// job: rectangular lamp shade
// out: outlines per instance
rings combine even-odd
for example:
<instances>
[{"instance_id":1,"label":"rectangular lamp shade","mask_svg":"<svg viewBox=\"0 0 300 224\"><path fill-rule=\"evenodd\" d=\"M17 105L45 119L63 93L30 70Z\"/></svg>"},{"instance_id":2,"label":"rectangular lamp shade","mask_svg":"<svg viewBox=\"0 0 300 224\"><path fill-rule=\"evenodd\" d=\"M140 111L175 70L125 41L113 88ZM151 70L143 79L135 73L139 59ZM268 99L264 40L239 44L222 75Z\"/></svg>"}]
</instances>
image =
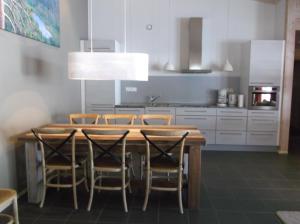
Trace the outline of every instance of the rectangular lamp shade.
<instances>
[{"instance_id":1,"label":"rectangular lamp shade","mask_svg":"<svg viewBox=\"0 0 300 224\"><path fill-rule=\"evenodd\" d=\"M93 52L71 52L68 56L68 71L70 79L85 80L127 80L148 81L149 69L149 57L147 54L139 53L115 53Z\"/></svg>"}]
</instances>

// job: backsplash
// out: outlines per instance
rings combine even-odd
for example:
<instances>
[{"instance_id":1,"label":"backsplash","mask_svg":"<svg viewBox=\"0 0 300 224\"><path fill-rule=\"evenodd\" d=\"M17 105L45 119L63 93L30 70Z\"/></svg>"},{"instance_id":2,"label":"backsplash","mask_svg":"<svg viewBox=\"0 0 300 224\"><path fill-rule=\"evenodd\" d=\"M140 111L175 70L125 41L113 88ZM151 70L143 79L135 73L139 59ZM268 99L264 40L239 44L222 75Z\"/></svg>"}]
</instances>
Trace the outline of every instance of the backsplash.
<instances>
[{"instance_id":1,"label":"backsplash","mask_svg":"<svg viewBox=\"0 0 300 224\"><path fill-rule=\"evenodd\" d=\"M200 77L188 77L149 77L149 82L122 81L121 88L122 103L143 103L147 102L147 96L160 96L157 102L170 103L188 103L211 104L215 104L217 99L217 90L224 88L233 88L238 94L240 86L240 77L210 77L206 76ZM126 87L136 87L138 92L126 92Z\"/></svg>"}]
</instances>

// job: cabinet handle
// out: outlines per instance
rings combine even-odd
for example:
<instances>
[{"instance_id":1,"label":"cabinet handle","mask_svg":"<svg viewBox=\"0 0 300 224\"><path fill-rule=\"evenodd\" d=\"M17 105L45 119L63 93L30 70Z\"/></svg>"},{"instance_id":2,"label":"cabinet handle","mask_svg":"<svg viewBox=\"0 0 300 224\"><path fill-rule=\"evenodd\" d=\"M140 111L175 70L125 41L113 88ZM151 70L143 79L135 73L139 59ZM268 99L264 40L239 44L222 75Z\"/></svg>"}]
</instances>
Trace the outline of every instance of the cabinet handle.
<instances>
[{"instance_id":1,"label":"cabinet handle","mask_svg":"<svg viewBox=\"0 0 300 224\"><path fill-rule=\"evenodd\" d=\"M136 110L124 109L120 109L116 111L125 112L140 112L140 110Z\"/></svg>"},{"instance_id":2,"label":"cabinet handle","mask_svg":"<svg viewBox=\"0 0 300 224\"><path fill-rule=\"evenodd\" d=\"M171 113L171 111L169 110L148 110L148 112L166 112Z\"/></svg>"},{"instance_id":3,"label":"cabinet handle","mask_svg":"<svg viewBox=\"0 0 300 224\"><path fill-rule=\"evenodd\" d=\"M253 136L275 136L273 134L261 133L257 134L253 133L249 133Z\"/></svg>"},{"instance_id":4,"label":"cabinet handle","mask_svg":"<svg viewBox=\"0 0 300 224\"><path fill-rule=\"evenodd\" d=\"M99 113L106 112L110 112L114 113L114 111L112 110L104 110L100 109L100 110L95 109L91 109L91 111L96 112L101 112Z\"/></svg>"},{"instance_id":5,"label":"cabinet handle","mask_svg":"<svg viewBox=\"0 0 300 224\"><path fill-rule=\"evenodd\" d=\"M270 85L274 85L274 83L266 82L251 82L251 84L257 84Z\"/></svg>"},{"instance_id":6,"label":"cabinet handle","mask_svg":"<svg viewBox=\"0 0 300 224\"><path fill-rule=\"evenodd\" d=\"M244 119L230 118L223 118L219 119L222 120L225 121L223 120L232 121L244 121Z\"/></svg>"},{"instance_id":7,"label":"cabinet handle","mask_svg":"<svg viewBox=\"0 0 300 224\"><path fill-rule=\"evenodd\" d=\"M206 110L198 111L194 110L196 111L186 110L183 112L188 113L206 113L209 111Z\"/></svg>"},{"instance_id":8,"label":"cabinet handle","mask_svg":"<svg viewBox=\"0 0 300 224\"><path fill-rule=\"evenodd\" d=\"M251 114L265 115L275 115L275 113L273 112L251 112Z\"/></svg>"},{"instance_id":9,"label":"cabinet handle","mask_svg":"<svg viewBox=\"0 0 300 224\"><path fill-rule=\"evenodd\" d=\"M224 133L226 132L222 132L218 134L223 135L240 135L238 136L244 135L242 133L238 133L228 132Z\"/></svg>"},{"instance_id":10,"label":"cabinet handle","mask_svg":"<svg viewBox=\"0 0 300 224\"><path fill-rule=\"evenodd\" d=\"M252 121L256 121L270 124L270 123L274 123L274 120L258 119L252 119Z\"/></svg>"},{"instance_id":11,"label":"cabinet handle","mask_svg":"<svg viewBox=\"0 0 300 224\"><path fill-rule=\"evenodd\" d=\"M207 118L183 118L186 120L207 120Z\"/></svg>"}]
</instances>

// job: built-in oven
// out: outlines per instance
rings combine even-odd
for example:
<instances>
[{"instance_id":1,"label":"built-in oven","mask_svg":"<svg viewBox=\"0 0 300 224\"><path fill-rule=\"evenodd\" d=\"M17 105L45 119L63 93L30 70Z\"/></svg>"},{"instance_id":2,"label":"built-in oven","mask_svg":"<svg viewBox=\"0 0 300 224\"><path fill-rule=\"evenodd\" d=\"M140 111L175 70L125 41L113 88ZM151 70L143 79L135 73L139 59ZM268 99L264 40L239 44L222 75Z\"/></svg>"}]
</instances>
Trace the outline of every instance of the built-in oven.
<instances>
[{"instance_id":1,"label":"built-in oven","mask_svg":"<svg viewBox=\"0 0 300 224\"><path fill-rule=\"evenodd\" d=\"M279 104L279 96L280 94L279 87L273 87L263 86L265 87L259 86L250 86L249 89L249 109L268 110L278 110Z\"/></svg>"}]
</instances>

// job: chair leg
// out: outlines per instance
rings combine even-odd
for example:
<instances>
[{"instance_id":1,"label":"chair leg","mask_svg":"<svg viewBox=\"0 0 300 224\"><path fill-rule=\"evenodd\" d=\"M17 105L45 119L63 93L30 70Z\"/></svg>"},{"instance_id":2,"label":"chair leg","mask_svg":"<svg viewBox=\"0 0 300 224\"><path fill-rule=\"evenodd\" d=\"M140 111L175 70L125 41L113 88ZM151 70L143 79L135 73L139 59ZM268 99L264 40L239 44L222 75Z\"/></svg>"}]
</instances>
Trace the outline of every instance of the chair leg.
<instances>
[{"instance_id":1,"label":"chair leg","mask_svg":"<svg viewBox=\"0 0 300 224\"><path fill-rule=\"evenodd\" d=\"M181 214L185 213L183 211L182 195L182 175L183 174L179 173L178 182L178 199L180 211ZM181 170L180 172L182 172Z\"/></svg>"},{"instance_id":2,"label":"chair leg","mask_svg":"<svg viewBox=\"0 0 300 224\"><path fill-rule=\"evenodd\" d=\"M95 184L94 180L95 176L94 178L94 173L92 170L91 175L91 179L90 192L90 196L88 204L87 211L90 211L91 210L92 200L93 202L94 188Z\"/></svg>"},{"instance_id":3,"label":"chair leg","mask_svg":"<svg viewBox=\"0 0 300 224\"><path fill-rule=\"evenodd\" d=\"M130 195L132 193L131 182L130 168L129 170L128 168L128 188Z\"/></svg>"},{"instance_id":4,"label":"chair leg","mask_svg":"<svg viewBox=\"0 0 300 224\"><path fill-rule=\"evenodd\" d=\"M142 181L143 179L143 178L144 172L143 174L144 168L144 156L142 155L140 155L140 177Z\"/></svg>"},{"instance_id":5,"label":"chair leg","mask_svg":"<svg viewBox=\"0 0 300 224\"><path fill-rule=\"evenodd\" d=\"M74 170L73 170L72 174L72 178L73 192L74 208L75 210L79 210L78 209L77 193L76 178L76 174Z\"/></svg>"},{"instance_id":6,"label":"chair leg","mask_svg":"<svg viewBox=\"0 0 300 224\"><path fill-rule=\"evenodd\" d=\"M128 211L127 203L126 194L126 172L124 169L122 172L122 194L123 198L124 210L127 214Z\"/></svg>"},{"instance_id":7,"label":"chair leg","mask_svg":"<svg viewBox=\"0 0 300 224\"><path fill-rule=\"evenodd\" d=\"M84 174L85 182L84 180L85 187L87 192L89 192L88 182L87 175L87 163L86 161L83 168L84 170Z\"/></svg>"},{"instance_id":8,"label":"chair leg","mask_svg":"<svg viewBox=\"0 0 300 224\"><path fill-rule=\"evenodd\" d=\"M19 224L19 220L18 209L18 205L17 198L16 196L13 202L13 206L14 218L14 222L15 224Z\"/></svg>"},{"instance_id":9,"label":"chair leg","mask_svg":"<svg viewBox=\"0 0 300 224\"><path fill-rule=\"evenodd\" d=\"M57 185L60 185L60 170L57 170ZM60 189L61 188L57 187L57 191L60 191Z\"/></svg>"},{"instance_id":10,"label":"chair leg","mask_svg":"<svg viewBox=\"0 0 300 224\"><path fill-rule=\"evenodd\" d=\"M146 172L146 189L144 203L143 207L143 211L146 211L147 206L149 198L150 190L150 172L148 169Z\"/></svg>"},{"instance_id":11,"label":"chair leg","mask_svg":"<svg viewBox=\"0 0 300 224\"><path fill-rule=\"evenodd\" d=\"M47 171L43 171L43 186L42 193L42 197L40 205L40 208L43 208L45 200L47 188L46 172Z\"/></svg>"}]
</instances>

